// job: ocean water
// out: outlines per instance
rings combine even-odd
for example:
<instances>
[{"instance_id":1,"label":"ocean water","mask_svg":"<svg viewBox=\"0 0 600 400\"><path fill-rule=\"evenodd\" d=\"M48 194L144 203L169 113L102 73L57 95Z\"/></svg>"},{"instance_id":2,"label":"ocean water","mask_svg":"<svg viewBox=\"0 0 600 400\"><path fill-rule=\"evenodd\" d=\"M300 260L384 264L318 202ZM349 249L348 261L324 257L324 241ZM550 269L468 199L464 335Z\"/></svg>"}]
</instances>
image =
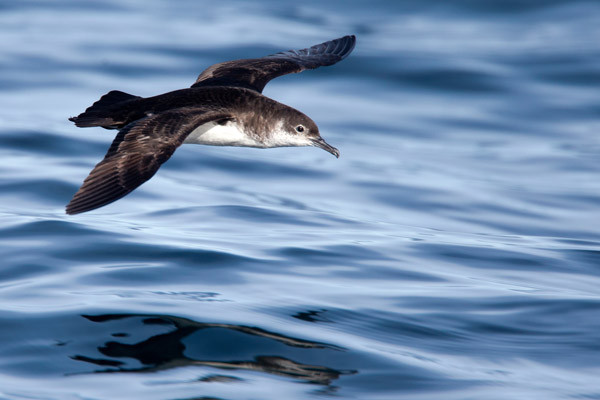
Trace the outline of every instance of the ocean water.
<instances>
[{"instance_id":1,"label":"ocean water","mask_svg":"<svg viewBox=\"0 0 600 400\"><path fill-rule=\"evenodd\" d=\"M316 1L63 1L22 0L0 2L0 399L390 399L600 399L600 3L589 1ZM317 148L246 149L187 145L180 148L152 179L130 195L97 211L66 217L64 207L93 166L102 158L115 133L98 128L80 129L68 121L113 88L145 97L189 86L204 68L217 62L301 48L348 34L358 35L354 53L335 66L278 78L268 85L264 94L303 111L318 123L324 139L341 150L340 160Z\"/></svg>"}]
</instances>

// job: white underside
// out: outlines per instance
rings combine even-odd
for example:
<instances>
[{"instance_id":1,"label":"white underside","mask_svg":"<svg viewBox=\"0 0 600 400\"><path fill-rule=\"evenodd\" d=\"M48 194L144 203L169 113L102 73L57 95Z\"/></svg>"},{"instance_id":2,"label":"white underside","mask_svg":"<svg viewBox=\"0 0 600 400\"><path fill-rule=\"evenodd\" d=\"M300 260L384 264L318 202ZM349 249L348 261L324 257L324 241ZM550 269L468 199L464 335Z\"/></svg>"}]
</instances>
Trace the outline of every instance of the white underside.
<instances>
[{"instance_id":1,"label":"white underside","mask_svg":"<svg viewBox=\"0 0 600 400\"><path fill-rule=\"evenodd\" d=\"M255 140L240 130L238 128L237 124L233 122L228 122L223 125L218 124L215 122L209 122L198 127L185 139L184 144L198 144L218 146L263 147L265 147L265 145Z\"/></svg>"},{"instance_id":2,"label":"white underside","mask_svg":"<svg viewBox=\"0 0 600 400\"><path fill-rule=\"evenodd\" d=\"M215 122L209 122L198 127L185 139L184 144L199 144L217 146L257 147L262 148L280 147L287 146L308 146L313 145L306 136L291 134L286 132L280 123L263 141L259 141L239 129L236 122L230 121L223 125L218 124Z\"/></svg>"}]
</instances>

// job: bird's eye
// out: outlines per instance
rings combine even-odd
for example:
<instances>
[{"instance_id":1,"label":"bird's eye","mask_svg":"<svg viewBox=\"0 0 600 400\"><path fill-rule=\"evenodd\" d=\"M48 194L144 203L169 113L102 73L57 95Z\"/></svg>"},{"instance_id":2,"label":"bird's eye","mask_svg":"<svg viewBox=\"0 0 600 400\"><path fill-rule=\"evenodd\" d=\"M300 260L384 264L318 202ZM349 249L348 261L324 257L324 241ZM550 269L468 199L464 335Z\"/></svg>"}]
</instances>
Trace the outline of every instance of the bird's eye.
<instances>
[{"instance_id":1,"label":"bird's eye","mask_svg":"<svg viewBox=\"0 0 600 400\"><path fill-rule=\"evenodd\" d=\"M304 131L305 129L306 128L302 125L297 125L299 126L296 126L295 130L300 133Z\"/></svg>"}]
</instances>

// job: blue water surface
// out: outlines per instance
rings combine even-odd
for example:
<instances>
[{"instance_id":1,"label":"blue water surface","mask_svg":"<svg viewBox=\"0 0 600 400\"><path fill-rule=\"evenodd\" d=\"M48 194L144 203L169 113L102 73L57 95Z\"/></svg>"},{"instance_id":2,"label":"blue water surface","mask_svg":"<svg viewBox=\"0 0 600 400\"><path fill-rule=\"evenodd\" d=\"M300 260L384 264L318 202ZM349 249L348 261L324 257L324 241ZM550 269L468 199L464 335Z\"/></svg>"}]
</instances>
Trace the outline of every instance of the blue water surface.
<instances>
[{"instance_id":1,"label":"blue water surface","mask_svg":"<svg viewBox=\"0 0 600 400\"><path fill-rule=\"evenodd\" d=\"M358 1L110 1L22 0L0 2L0 396L5 399L403 399L600 399L600 6L600 2L556 0L516 1ZM248 149L185 145L149 181L126 198L93 212L67 217L63 208L112 141L115 131L76 128L69 120L113 88L145 97L189 86L205 67L218 62L305 47L348 34L358 35L355 53L335 66L278 78L268 85L264 94L302 111L316 121L324 138L342 152L339 160L317 148Z\"/></svg>"}]
</instances>

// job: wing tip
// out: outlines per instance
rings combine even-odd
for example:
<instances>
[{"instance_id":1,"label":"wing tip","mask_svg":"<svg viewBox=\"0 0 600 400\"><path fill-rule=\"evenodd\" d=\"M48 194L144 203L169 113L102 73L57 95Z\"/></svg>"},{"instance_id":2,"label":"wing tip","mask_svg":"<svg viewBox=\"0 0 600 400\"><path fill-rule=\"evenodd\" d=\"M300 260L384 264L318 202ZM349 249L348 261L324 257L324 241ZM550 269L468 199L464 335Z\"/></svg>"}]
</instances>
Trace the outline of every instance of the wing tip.
<instances>
[{"instance_id":1,"label":"wing tip","mask_svg":"<svg viewBox=\"0 0 600 400\"><path fill-rule=\"evenodd\" d=\"M79 204L78 205L77 192L76 194L70 202L66 205L65 209L65 213L68 215L73 215L85 212L90 210L86 209Z\"/></svg>"},{"instance_id":2,"label":"wing tip","mask_svg":"<svg viewBox=\"0 0 600 400\"><path fill-rule=\"evenodd\" d=\"M84 210L79 210L72 208L70 204L66 206L65 210L65 214L70 215L75 215L84 212Z\"/></svg>"},{"instance_id":3,"label":"wing tip","mask_svg":"<svg viewBox=\"0 0 600 400\"><path fill-rule=\"evenodd\" d=\"M65 213L68 215L74 215L93 210L100 207L105 204L89 204L89 201L85 201L85 198L80 197L80 192L78 191L69 203L65 206Z\"/></svg>"},{"instance_id":4,"label":"wing tip","mask_svg":"<svg viewBox=\"0 0 600 400\"><path fill-rule=\"evenodd\" d=\"M356 36L353 34L349 35L347 35L339 39L340 40L345 44L344 48L340 55L341 59L343 59L347 57L354 49L356 44Z\"/></svg>"},{"instance_id":5,"label":"wing tip","mask_svg":"<svg viewBox=\"0 0 600 400\"><path fill-rule=\"evenodd\" d=\"M94 210L105 206L125 196L127 193L109 197L104 196L86 196L85 194L81 195L78 191L65 208L65 213L68 215L74 215Z\"/></svg>"},{"instance_id":6,"label":"wing tip","mask_svg":"<svg viewBox=\"0 0 600 400\"><path fill-rule=\"evenodd\" d=\"M329 55L335 57L328 63L322 64L325 66L334 64L346 58L353 50L356 44L356 35L350 34L315 45L307 49L301 50L299 51L313 51L313 54Z\"/></svg>"},{"instance_id":7,"label":"wing tip","mask_svg":"<svg viewBox=\"0 0 600 400\"><path fill-rule=\"evenodd\" d=\"M346 35L334 40L342 40L347 41L350 43L354 44L356 41L356 35L354 34L349 34L351 35Z\"/></svg>"},{"instance_id":8,"label":"wing tip","mask_svg":"<svg viewBox=\"0 0 600 400\"><path fill-rule=\"evenodd\" d=\"M101 162L96 166L84 181L82 185L72 198L65 208L65 214L72 215L94 210L109 204L127 195L132 190L127 190L120 186L109 176L99 174L102 169L107 165Z\"/></svg>"}]
</instances>

